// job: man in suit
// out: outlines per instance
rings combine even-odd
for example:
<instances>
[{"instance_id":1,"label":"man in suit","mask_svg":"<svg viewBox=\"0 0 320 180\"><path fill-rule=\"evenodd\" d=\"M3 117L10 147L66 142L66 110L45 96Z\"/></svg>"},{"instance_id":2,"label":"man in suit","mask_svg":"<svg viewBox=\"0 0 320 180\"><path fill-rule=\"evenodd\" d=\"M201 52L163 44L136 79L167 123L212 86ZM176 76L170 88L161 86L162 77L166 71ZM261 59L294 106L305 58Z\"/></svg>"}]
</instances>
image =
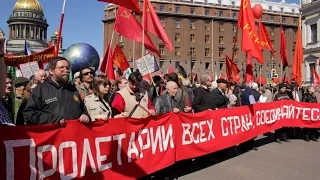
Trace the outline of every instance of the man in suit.
<instances>
[{"instance_id":1,"label":"man in suit","mask_svg":"<svg viewBox=\"0 0 320 180\"><path fill-rule=\"evenodd\" d=\"M226 92L228 81L224 79L219 79L216 81L218 85L211 93L213 97L215 104L218 109L227 108L228 100L229 95L227 94L226 93Z\"/></svg>"}]
</instances>

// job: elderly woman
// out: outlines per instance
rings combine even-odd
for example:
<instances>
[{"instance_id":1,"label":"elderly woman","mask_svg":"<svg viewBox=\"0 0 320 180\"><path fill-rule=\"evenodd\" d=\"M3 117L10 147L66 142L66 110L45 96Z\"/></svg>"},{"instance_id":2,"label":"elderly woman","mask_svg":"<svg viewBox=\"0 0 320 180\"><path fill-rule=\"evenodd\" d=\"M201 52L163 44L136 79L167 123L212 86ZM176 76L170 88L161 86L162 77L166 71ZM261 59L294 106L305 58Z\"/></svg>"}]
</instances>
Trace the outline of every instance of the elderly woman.
<instances>
[{"instance_id":1,"label":"elderly woman","mask_svg":"<svg viewBox=\"0 0 320 180\"><path fill-rule=\"evenodd\" d=\"M108 103L105 99L105 95L110 91L110 88L111 84L106 75L99 75L95 77L94 76L93 85L93 91L94 93L86 97L85 98L84 102L87 109L88 113L90 116L92 121L99 120L99 119L106 120L109 118L111 118L112 112L111 108Z\"/></svg>"}]
</instances>

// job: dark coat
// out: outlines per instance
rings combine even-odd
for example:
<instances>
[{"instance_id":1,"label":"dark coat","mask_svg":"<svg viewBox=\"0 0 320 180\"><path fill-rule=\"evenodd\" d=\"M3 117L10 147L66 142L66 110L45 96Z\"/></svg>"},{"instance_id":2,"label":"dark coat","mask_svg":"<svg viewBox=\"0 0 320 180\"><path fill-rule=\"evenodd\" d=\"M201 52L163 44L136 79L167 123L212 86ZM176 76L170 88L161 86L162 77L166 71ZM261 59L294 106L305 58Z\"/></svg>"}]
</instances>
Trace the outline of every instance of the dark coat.
<instances>
[{"instance_id":1,"label":"dark coat","mask_svg":"<svg viewBox=\"0 0 320 180\"><path fill-rule=\"evenodd\" d=\"M313 95L309 93L305 93L303 97L302 102L314 103L318 103L317 102L316 96Z\"/></svg>"},{"instance_id":2,"label":"dark coat","mask_svg":"<svg viewBox=\"0 0 320 180\"><path fill-rule=\"evenodd\" d=\"M253 96L256 102L258 102L260 98L261 94L261 93L254 89L251 89L251 93Z\"/></svg>"},{"instance_id":3,"label":"dark coat","mask_svg":"<svg viewBox=\"0 0 320 180\"><path fill-rule=\"evenodd\" d=\"M213 97L214 102L217 108L227 108L227 106L229 99L217 88L215 88L211 93L211 94Z\"/></svg>"},{"instance_id":4,"label":"dark coat","mask_svg":"<svg viewBox=\"0 0 320 180\"><path fill-rule=\"evenodd\" d=\"M209 90L202 87L199 87L194 90L194 97L193 101L192 106L194 110L194 112L201 112L209 109L214 110L216 109L216 106L212 95L211 95Z\"/></svg>"},{"instance_id":5,"label":"dark coat","mask_svg":"<svg viewBox=\"0 0 320 180\"><path fill-rule=\"evenodd\" d=\"M165 94L155 98L153 102L153 105L156 111L156 114L164 114L170 112L172 112L174 108L178 108L182 113L183 109L180 106L178 102L173 97L169 96L167 93Z\"/></svg>"}]
</instances>

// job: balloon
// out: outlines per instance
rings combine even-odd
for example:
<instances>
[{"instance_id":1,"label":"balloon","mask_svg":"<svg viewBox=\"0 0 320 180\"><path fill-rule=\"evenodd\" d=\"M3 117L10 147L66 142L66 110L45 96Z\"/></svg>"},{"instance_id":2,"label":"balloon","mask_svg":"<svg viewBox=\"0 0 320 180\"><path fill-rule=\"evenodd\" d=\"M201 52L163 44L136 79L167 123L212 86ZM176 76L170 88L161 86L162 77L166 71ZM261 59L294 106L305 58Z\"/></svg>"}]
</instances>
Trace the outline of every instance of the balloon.
<instances>
[{"instance_id":1,"label":"balloon","mask_svg":"<svg viewBox=\"0 0 320 180\"><path fill-rule=\"evenodd\" d=\"M252 9L253 14L256 19L260 19L263 13L263 9L261 5L260 4L256 4Z\"/></svg>"}]
</instances>

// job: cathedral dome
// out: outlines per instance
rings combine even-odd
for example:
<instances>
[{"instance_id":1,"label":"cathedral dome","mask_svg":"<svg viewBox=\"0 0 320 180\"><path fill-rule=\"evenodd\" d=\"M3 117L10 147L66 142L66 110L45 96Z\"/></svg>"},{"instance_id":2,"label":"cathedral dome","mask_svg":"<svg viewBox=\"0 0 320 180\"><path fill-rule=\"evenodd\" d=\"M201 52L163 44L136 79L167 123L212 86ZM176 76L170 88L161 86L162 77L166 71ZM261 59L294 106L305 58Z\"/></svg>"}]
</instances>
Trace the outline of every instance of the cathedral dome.
<instances>
[{"instance_id":1,"label":"cathedral dome","mask_svg":"<svg viewBox=\"0 0 320 180\"><path fill-rule=\"evenodd\" d=\"M41 4L37 1L39 0L18 0L15 5L14 7L14 11L17 10L31 10L43 12L43 10Z\"/></svg>"}]
</instances>

